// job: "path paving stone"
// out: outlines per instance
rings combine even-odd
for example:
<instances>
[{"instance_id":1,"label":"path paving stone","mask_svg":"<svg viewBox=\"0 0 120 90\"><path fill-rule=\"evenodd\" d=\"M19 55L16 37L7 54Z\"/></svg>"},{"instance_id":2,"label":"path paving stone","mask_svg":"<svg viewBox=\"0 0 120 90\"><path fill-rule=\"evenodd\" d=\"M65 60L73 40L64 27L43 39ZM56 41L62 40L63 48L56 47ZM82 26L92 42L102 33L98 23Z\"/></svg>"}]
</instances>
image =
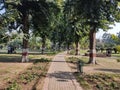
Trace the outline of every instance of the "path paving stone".
<instances>
[{"instance_id":1,"label":"path paving stone","mask_svg":"<svg viewBox=\"0 0 120 90\"><path fill-rule=\"evenodd\" d=\"M47 76L44 82L44 85L42 90L82 90L82 88L81 88L72 74L71 70L67 64L64 58L65 54L66 53L62 53L60 54L59 54L55 56L53 61L52 62L47 74Z\"/></svg>"}]
</instances>

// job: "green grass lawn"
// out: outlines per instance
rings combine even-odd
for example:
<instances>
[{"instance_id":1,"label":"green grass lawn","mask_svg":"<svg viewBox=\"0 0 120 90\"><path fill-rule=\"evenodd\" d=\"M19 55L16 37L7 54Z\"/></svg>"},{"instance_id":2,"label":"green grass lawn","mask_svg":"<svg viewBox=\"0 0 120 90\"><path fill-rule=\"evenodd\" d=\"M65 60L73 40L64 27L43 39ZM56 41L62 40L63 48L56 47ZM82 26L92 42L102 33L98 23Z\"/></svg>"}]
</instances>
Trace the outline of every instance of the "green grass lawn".
<instances>
[{"instance_id":1,"label":"green grass lawn","mask_svg":"<svg viewBox=\"0 0 120 90\"><path fill-rule=\"evenodd\" d=\"M87 48L86 50L82 49L79 50L80 54L81 55L83 55L87 52ZM70 50L70 55L75 55L75 50L71 49L73 50Z\"/></svg>"},{"instance_id":2,"label":"green grass lawn","mask_svg":"<svg viewBox=\"0 0 120 90\"><path fill-rule=\"evenodd\" d=\"M120 2L118 4L120 7Z\"/></svg>"},{"instance_id":3,"label":"green grass lawn","mask_svg":"<svg viewBox=\"0 0 120 90\"><path fill-rule=\"evenodd\" d=\"M112 54L112 57L120 58L120 53L116 53L118 54Z\"/></svg>"}]
</instances>

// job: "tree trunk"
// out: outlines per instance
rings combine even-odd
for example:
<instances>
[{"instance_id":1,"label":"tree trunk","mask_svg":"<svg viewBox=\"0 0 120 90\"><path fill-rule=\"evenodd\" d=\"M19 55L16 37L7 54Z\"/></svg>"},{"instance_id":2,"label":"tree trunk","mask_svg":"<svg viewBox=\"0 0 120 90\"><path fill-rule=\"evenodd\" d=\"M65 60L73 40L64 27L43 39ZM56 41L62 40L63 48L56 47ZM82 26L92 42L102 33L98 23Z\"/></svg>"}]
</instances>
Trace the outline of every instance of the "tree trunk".
<instances>
[{"instance_id":1,"label":"tree trunk","mask_svg":"<svg viewBox=\"0 0 120 90\"><path fill-rule=\"evenodd\" d=\"M90 29L90 35L89 40L90 38L90 44L89 49L90 47L89 58L89 62L87 63L92 64L96 64L96 59L95 61L96 55L96 33L95 26L94 29L93 27L91 31Z\"/></svg>"},{"instance_id":2,"label":"tree trunk","mask_svg":"<svg viewBox=\"0 0 120 90\"><path fill-rule=\"evenodd\" d=\"M53 52L56 51L56 42L53 42L52 48Z\"/></svg>"},{"instance_id":3,"label":"tree trunk","mask_svg":"<svg viewBox=\"0 0 120 90\"><path fill-rule=\"evenodd\" d=\"M75 55L79 55L80 54L79 51L79 42L77 40L75 43L76 48L75 53Z\"/></svg>"},{"instance_id":4,"label":"tree trunk","mask_svg":"<svg viewBox=\"0 0 120 90\"><path fill-rule=\"evenodd\" d=\"M29 33L29 25L28 16L29 15L25 14L23 16L23 31L24 35L23 40L23 44L22 57L22 62L28 62L29 61L28 56L28 47Z\"/></svg>"},{"instance_id":5,"label":"tree trunk","mask_svg":"<svg viewBox=\"0 0 120 90\"><path fill-rule=\"evenodd\" d=\"M45 46L45 38L42 38L42 47L41 54L44 54Z\"/></svg>"},{"instance_id":6,"label":"tree trunk","mask_svg":"<svg viewBox=\"0 0 120 90\"><path fill-rule=\"evenodd\" d=\"M59 42L58 47L58 51L61 51L61 42Z\"/></svg>"},{"instance_id":7,"label":"tree trunk","mask_svg":"<svg viewBox=\"0 0 120 90\"><path fill-rule=\"evenodd\" d=\"M69 52L70 50L69 46L70 46L69 42L67 45L67 54L71 53Z\"/></svg>"}]
</instances>

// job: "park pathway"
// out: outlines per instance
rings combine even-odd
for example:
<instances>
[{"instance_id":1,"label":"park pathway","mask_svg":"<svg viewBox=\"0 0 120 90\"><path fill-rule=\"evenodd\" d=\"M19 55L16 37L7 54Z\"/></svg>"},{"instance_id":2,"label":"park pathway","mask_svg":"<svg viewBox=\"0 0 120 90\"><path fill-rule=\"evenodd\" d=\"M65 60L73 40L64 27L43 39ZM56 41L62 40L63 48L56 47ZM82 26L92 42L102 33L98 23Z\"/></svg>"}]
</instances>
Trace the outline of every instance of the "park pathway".
<instances>
[{"instance_id":1,"label":"park pathway","mask_svg":"<svg viewBox=\"0 0 120 90\"><path fill-rule=\"evenodd\" d=\"M57 55L56 55L53 60L47 74L47 78L46 76L44 83L43 88L42 90L82 90L82 88L81 88L72 74L71 70L67 64L64 58L65 54L66 53L61 53Z\"/></svg>"}]
</instances>

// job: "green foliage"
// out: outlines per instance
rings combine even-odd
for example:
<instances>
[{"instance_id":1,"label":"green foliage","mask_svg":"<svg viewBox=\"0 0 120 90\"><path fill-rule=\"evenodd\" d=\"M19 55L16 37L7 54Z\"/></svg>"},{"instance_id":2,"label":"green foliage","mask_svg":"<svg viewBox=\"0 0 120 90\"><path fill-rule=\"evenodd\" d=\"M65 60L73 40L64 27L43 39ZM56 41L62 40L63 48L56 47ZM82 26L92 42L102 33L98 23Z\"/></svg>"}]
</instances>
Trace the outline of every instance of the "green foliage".
<instances>
[{"instance_id":1,"label":"green foliage","mask_svg":"<svg viewBox=\"0 0 120 90\"><path fill-rule=\"evenodd\" d=\"M32 72L26 72L22 74L21 73L20 79L24 81L25 83L29 83L30 82L39 76L39 74Z\"/></svg>"},{"instance_id":2,"label":"green foliage","mask_svg":"<svg viewBox=\"0 0 120 90\"><path fill-rule=\"evenodd\" d=\"M70 54L69 52L70 55L75 55L75 50L70 50Z\"/></svg>"},{"instance_id":3,"label":"green foliage","mask_svg":"<svg viewBox=\"0 0 120 90\"><path fill-rule=\"evenodd\" d=\"M21 90L21 86L15 81L5 90Z\"/></svg>"},{"instance_id":4,"label":"green foliage","mask_svg":"<svg viewBox=\"0 0 120 90\"><path fill-rule=\"evenodd\" d=\"M40 50L41 44L41 38L39 37L35 37L37 36L32 35L29 41L29 43L30 49L35 50Z\"/></svg>"},{"instance_id":5,"label":"green foliage","mask_svg":"<svg viewBox=\"0 0 120 90\"><path fill-rule=\"evenodd\" d=\"M67 61L71 63L74 63L78 61L78 58L74 57L71 57L67 58Z\"/></svg>"},{"instance_id":6,"label":"green foliage","mask_svg":"<svg viewBox=\"0 0 120 90\"><path fill-rule=\"evenodd\" d=\"M115 47L118 52L120 52L120 45L118 45Z\"/></svg>"},{"instance_id":7,"label":"green foliage","mask_svg":"<svg viewBox=\"0 0 120 90\"><path fill-rule=\"evenodd\" d=\"M80 75L79 76L75 75L78 77L76 77L78 82L79 82L82 87L86 90L90 90L91 88L89 84L85 79L84 77Z\"/></svg>"},{"instance_id":8,"label":"green foliage","mask_svg":"<svg viewBox=\"0 0 120 90\"><path fill-rule=\"evenodd\" d=\"M103 27L107 26L108 28L108 24L110 24L114 22L115 21L115 17L117 16L115 16L119 8L117 6L117 2L118 1L114 0L112 2L109 0L95 0L89 1L85 0L81 0L77 2L76 3L76 9L78 14L83 16L87 21L87 24L92 25L94 25L98 28L107 29ZM81 9L78 8L82 7L81 8ZM114 16L114 20L113 18Z\"/></svg>"},{"instance_id":9,"label":"green foliage","mask_svg":"<svg viewBox=\"0 0 120 90\"><path fill-rule=\"evenodd\" d=\"M84 23L84 19L76 13L76 8L74 7L76 7L75 3L77 2L72 0L71 1L67 0L66 1L64 9L65 23L66 23L65 28L66 26L66 34L67 38L66 36L66 42L71 44L71 42L78 42L82 40L82 38L83 38L88 35L89 31L88 32L89 26L85 25ZM72 33L72 38L71 36Z\"/></svg>"},{"instance_id":10,"label":"green foliage","mask_svg":"<svg viewBox=\"0 0 120 90\"><path fill-rule=\"evenodd\" d=\"M82 75L76 74L76 77L78 81L85 90L93 90L93 88L97 90L108 90L106 89L110 90L108 89L112 90L116 90L120 89L120 88L119 84L120 86L119 80L120 76L119 75L111 74L105 74L99 73L97 74L86 74ZM114 79L115 78L117 79Z\"/></svg>"},{"instance_id":11,"label":"green foliage","mask_svg":"<svg viewBox=\"0 0 120 90\"><path fill-rule=\"evenodd\" d=\"M120 62L120 59L117 59L117 62Z\"/></svg>"},{"instance_id":12,"label":"green foliage","mask_svg":"<svg viewBox=\"0 0 120 90\"><path fill-rule=\"evenodd\" d=\"M76 57L70 57L66 59L68 60L67 61L71 63L77 63L79 61L83 63L83 64L88 62L88 58L84 57L80 58Z\"/></svg>"},{"instance_id":13,"label":"green foliage","mask_svg":"<svg viewBox=\"0 0 120 90\"><path fill-rule=\"evenodd\" d=\"M118 4L120 7L120 2Z\"/></svg>"},{"instance_id":14,"label":"green foliage","mask_svg":"<svg viewBox=\"0 0 120 90\"><path fill-rule=\"evenodd\" d=\"M96 87L100 90L104 90L104 88L102 84L97 84Z\"/></svg>"},{"instance_id":15,"label":"green foliage","mask_svg":"<svg viewBox=\"0 0 120 90\"><path fill-rule=\"evenodd\" d=\"M50 60L46 58L40 58L42 59L38 59L34 61L34 64L39 63L50 62Z\"/></svg>"},{"instance_id":16,"label":"green foliage","mask_svg":"<svg viewBox=\"0 0 120 90\"><path fill-rule=\"evenodd\" d=\"M110 85L113 89L118 87L118 84L115 82L111 82Z\"/></svg>"}]
</instances>

